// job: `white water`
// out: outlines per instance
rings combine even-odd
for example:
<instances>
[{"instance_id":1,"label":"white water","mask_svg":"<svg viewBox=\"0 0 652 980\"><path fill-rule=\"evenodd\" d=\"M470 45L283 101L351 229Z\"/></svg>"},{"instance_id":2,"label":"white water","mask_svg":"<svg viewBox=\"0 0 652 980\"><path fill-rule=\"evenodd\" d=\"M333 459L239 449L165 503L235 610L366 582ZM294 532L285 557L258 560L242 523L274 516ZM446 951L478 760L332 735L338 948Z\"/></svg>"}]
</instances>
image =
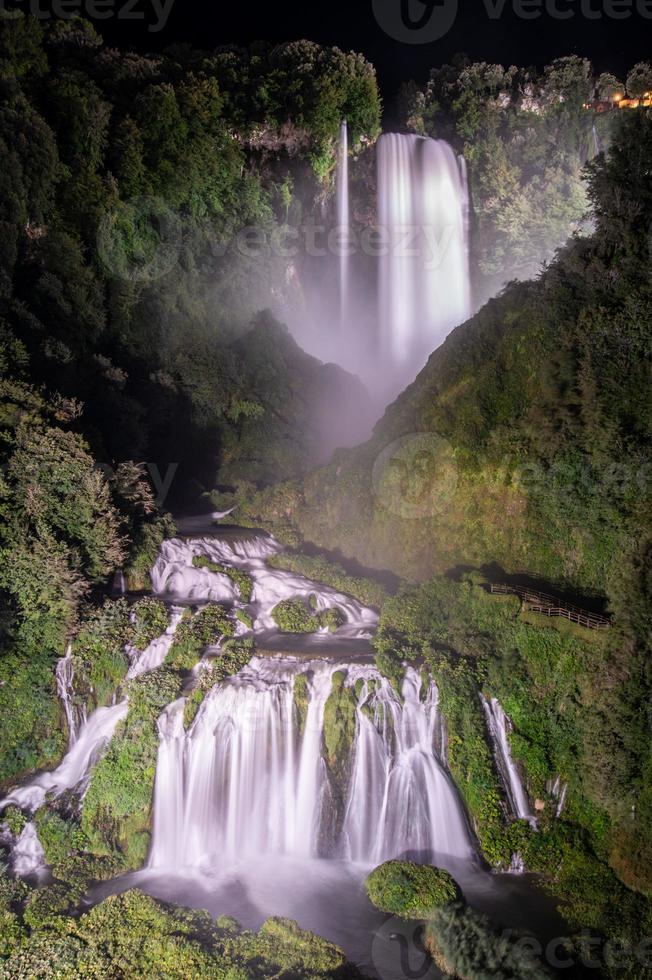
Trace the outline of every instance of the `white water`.
<instances>
[{"instance_id":1,"label":"white water","mask_svg":"<svg viewBox=\"0 0 652 980\"><path fill-rule=\"evenodd\" d=\"M340 324L343 328L347 323L348 315L349 268L350 263L349 246L350 224L349 201L348 148L348 129L346 120L342 120L338 151L337 184L337 219L341 237L340 241L339 276Z\"/></svg>"},{"instance_id":2,"label":"white water","mask_svg":"<svg viewBox=\"0 0 652 980\"><path fill-rule=\"evenodd\" d=\"M0 802L0 811L12 803L25 811L34 812L44 803L47 793L57 797L66 791L79 785L86 776L102 750L112 736L117 725L127 714L127 703L125 699L118 704L108 707L98 707L81 727L75 742L58 767L51 772L45 772L38 775L27 785L12 789L7 797Z\"/></svg>"},{"instance_id":3,"label":"white water","mask_svg":"<svg viewBox=\"0 0 652 980\"><path fill-rule=\"evenodd\" d=\"M174 641L174 634L183 614L183 609L179 607L172 607L170 619L168 627L162 635L151 642L143 651L139 652L130 647L128 651L132 659L127 675L127 679L133 679L162 665Z\"/></svg>"},{"instance_id":4,"label":"white water","mask_svg":"<svg viewBox=\"0 0 652 980\"><path fill-rule=\"evenodd\" d=\"M482 702L486 717L488 729L492 740L497 767L501 776L511 809L514 816L520 819L526 819L535 827L536 821L531 809L529 800L523 784L519 770L512 757L508 737L511 730L511 724L498 700L494 698L489 699L481 695Z\"/></svg>"},{"instance_id":5,"label":"white water","mask_svg":"<svg viewBox=\"0 0 652 980\"><path fill-rule=\"evenodd\" d=\"M384 369L405 374L420 368L428 355L442 343L447 334L470 315L470 296L467 233L468 198L465 171L447 142L411 135L385 134L378 141L378 219L380 228L389 236L390 246L380 258L379 278L380 356Z\"/></svg>"},{"instance_id":6,"label":"white water","mask_svg":"<svg viewBox=\"0 0 652 980\"><path fill-rule=\"evenodd\" d=\"M69 749L73 746L77 737L78 722L82 724L86 721L86 710L84 705L79 711L80 718L79 722L73 702L74 690L73 684L74 680L74 668L72 656L72 647L69 643L65 656L58 661L55 671L56 689L64 710L68 729L69 743Z\"/></svg>"},{"instance_id":7,"label":"white water","mask_svg":"<svg viewBox=\"0 0 652 980\"><path fill-rule=\"evenodd\" d=\"M316 609L338 608L345 617L345 624L335 632L338 637L368 637L377 623L377 614L352 598L297 574L269 567L264 560L282 549L272 536L257 534L247 538L222 539L211 537L184 539L177 538L164 542L151 574L154 593L197 602L220 601L247 608L253 616L255 633L278 629L271 615L274 607L282 600L292 598L313 599ZM238 589L227 575L192 566L193 557L205 555L213 562L246 570L253 580L252 601L248 605L240 601Z\"/></svg>"},{"instance_id":8,"label":"white water","mask_svg":"<svg viewBox=\"0 0 652 980\"><path fill-rule=\"evenodd\" d=\"M12 847L12 866L14 873L20 876L27 876L35 873L45 866L45 856L43 848L38 838L35 824L30 820L23 829L18 839Z\"/></svg>"},{"instance_id":9,"label":"white water","mask_svg":"<svg viewBox=\"0 0 652 980\"><path fill-rule=\"evenodd\" d=\"M155 795L153 840L149 868L209 870L248 858L283 856L308 859L328 855L373 865L401 854L418 854L422 860L470 859L472 848L458 799L434 752L434 733L438 718L435 686L420 701L420 676L408 668L402 701L374 667L288 659L254 659L240 674L211 689L187 735L183 728L183 699L168 707L159 721L160 745ZM323 736L324 711L336 669L347 671L346 686L362 681L341 830L333 803L338 790L329 777L324 755ZM309 702L303 732L299 732L294 702L294 683L298 673L308 677Z\"/></svg>"}]
</instances>

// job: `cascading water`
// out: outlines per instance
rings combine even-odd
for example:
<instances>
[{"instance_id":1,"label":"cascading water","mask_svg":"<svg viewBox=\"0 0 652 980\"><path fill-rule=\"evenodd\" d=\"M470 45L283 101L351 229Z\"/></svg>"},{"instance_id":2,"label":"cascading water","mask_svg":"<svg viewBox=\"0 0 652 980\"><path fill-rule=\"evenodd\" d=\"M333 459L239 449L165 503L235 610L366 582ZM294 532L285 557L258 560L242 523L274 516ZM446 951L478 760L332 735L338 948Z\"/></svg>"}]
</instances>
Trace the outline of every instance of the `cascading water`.
<instances>
[{"instance_id":1,"label":"cascading water","mask_svg":"<svg viewBox=\"0 0 652 980\"><path fill-rule=\"evenodd\" d=\"M73 746L76 740L79 726L84 724L86 720L86 710L84 705L77 709L73 703L74 691L74 666L72 656L72 647L69 643L65 656L57 662L55 673L57 692L63 707L68 729L69 749Z\"/></svg>"},{"instance_id":2,"label":"cascading water","mask_svg":"<svg viewBox=\"0 0 652 980\"><path fill-rule=\"evenodd\" d=\"M170 869L222 867L226 862L271 855L310 858L330 855L370 865L407 853L431 861L470 859L472 850L460 804L433 748L438 717L436 688L432 684L424 700L420 699L421 677L409 667L400 698L387 680L369 665L339 665L334 662L255 658L240 674L211 689L187 735L183 727L183 699L167 708L159 721L160 745L154 808L154 834L149 867ZM357 688L356 729L351 748L345 786L334 786L325 758L325 712L335 671L346 671L346 687ZM296 677L306 679L308 701L302 725L295 706ZM333 801L343 790L346 804L340 818Z\"/></svg>"},{"instance_id":3,"label":"cascading water","mask_svg":"<svg viewBox=\"0 0 652 980\"><path fill-rule=\"evenodd\" d=\"M378 219L380 227L390 244L381 257L379 272L380 357L382 364L399 366L408 372L419 368L429 353L441 344L447 334L470 315L470 297L467 234L468 199L465 171L447 142L412 135L386 134L378 142Z\"/></svg>"},{"instance_id":4,"label":"cascading water","mask_svg":"<svg viewBox=\"0 0 652 980\"><path fill-rule=\"evenodd\" d=\"M524 787L519 770L513 760L511 753L508 736L511 729L511 724L498 700L494 698L490 699L480 695L487 720L487 724L494 748L495 760L502 779L512 812L518 818L527 820L536 827L536 820L532 812L527 794Z\"/></svg>"},{"instance_id":5,"label":"cascading water","mask_svg":"<svg viewBox=\"0 0 652 980\"><path fill-rule=\"evenodd\" d=\"M347 325L348 313L349 267L349 237L350 231L348 157L348 128L346 120L342 120L338 152L337 185L337 216L340 235L339 277L340 311L340 324L342 328Z\"/></svg>"},{"instance_id":6,"label":"cascading water","mask_svg":"<svg viewBox=\"0 0 652 980\"><path fill-rule=\"evenodd\" d=\"M127 704L126 700L112 706L97 708L81 728L75 742L58 767L51 772L43 772L28 784L11 790L8 796L0 802L0 810L11 804L28 811L33 812L43 805L47 794L57 797L67 790L78 786L86 776L101 750L110 739L118 723L126 716Z\"/></svg>"}]
</instances>

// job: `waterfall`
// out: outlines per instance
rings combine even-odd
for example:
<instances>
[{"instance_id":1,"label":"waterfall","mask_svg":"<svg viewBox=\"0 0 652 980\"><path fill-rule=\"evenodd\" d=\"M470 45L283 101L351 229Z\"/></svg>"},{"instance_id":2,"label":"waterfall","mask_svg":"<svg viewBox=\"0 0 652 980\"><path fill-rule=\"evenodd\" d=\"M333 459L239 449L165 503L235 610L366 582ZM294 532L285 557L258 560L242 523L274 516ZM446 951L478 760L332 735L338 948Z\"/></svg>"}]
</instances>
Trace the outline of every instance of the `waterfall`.
<instances>
[{"instance_id":1,"label":"waterfall","mask_svg":"<svg viewBox=\"0 0 652 980\"><path fill-rule=\"evenodd\" d=\"M78 724L86 722L86 711L84 706L79 710L80 720L79 722L73 702L74 690L73 686L74 676L74 668L72 656L72 647L70 643L66 651L66 655L57 662L55 672L56 688L64 710L69 734L69 749L73 746L77 737Z\"/></svg>"},{"instance_id":2,"label":"waterfall","mask_svg":"<svg viewBox=\"0 0 652 980\"><path fill-rule=\"evenodd\" d=\"M183 614L183 607L172 607L170 621L167 629L164 634L152 641L144 650L139 652L130 647L128 651L132 658L127 675L127 679L132 679L157 668L163 663L174 641L174 634Z\"/></svg>"},{"instance_id":3,"label":"waterfall","mask_svg":"<svg viewBox=\"0 0 652 980\"><path fill-rule=\"evenodd\" d=\"M435 685L420 699L421 677L412 667L407 670L401 698L373 666L297 660L256 658L237 675L211 689L187 734L183 727L183 699L166 708L159 721L160 744L155 792L153 840L149 863L153 869L210 868L249 856L284 855L300 858L337 856L369 864L410 853L431 861L471 857L472 849L460 805L433 747L438 715ZM344 786L334 786L327 766L324 744L325 711L336 670L346 672L345 685L355 699L355 727ZM294 701L297 677L303 676L307 701L302 724ZM345 808L339 820L333 800L343 790Z\"/></svg>"},{"instance_id":4,"label":"waterfall","mask_svg":"<svg viewBox=\"0 0 652 980\"><path fill-rule=\"evenodd\" d=\"M489 699L481 695L482 702L486 717L489 731L494 749L495 760L505 789L512 813L519 819L526 819L535 827L536 821L532 813L527 795L518 769L512 758L508 737L511 728L511 724L498 700L494 698Z\"/></svg>"},{"instance_id":5,"label":"waterfall","mask_svg":"<svg viewBox=\"0 0 652 980\"><path fill-rule=\"evenodd\" d=\"M281 600L292 598L310 599L317 611L336 607L343 615L345 622L336 632L337 637L369 637L379 619L376 613L356 600L333 589L310 580L301 575L267 566L265 559L282 550L280 544L271 536L258 533L244 539L233 539L212 537L172 539L163 543L151 574L154 593L200 602L217 601L243 607L237 587L227 575L204 568L194 568L192 558L202 555L219 565L241 569L249 574L253 583L252 601L246 604L254 618L254 632L263 632L277 629L271 612Z\"/></svg>"},{"instance_id":6,"label":"waterfall","mask_svg":"<svg viewBox=\"0 0 652 980\"><path fill-rule=\"evenodd\" d=\"M468 198L465 172L447 142L411 135L385 134L378 141L378 220L381 233L389 243L380 258L379 276L380 358L385 367L400 365L408 373L420 367L429 353L440 345L451 329L469 317L470 299L467 235Z\"/></svg>"},{"instance_id":7,"label":"waterfall","mask_svg":"<svg viewBox=\"0 0 652 980\"><path fill-rule=\"evenodd\" d=\"M112 594L116 596L123 596L126 592L126 585L124 573L122 569L120 569L115 572L112 589Z\"/></svg>"},{"instance_id":8,"label":"waterfall","mask_svg":"<svg viewBox=\"0 0 652 980\"><path fill-rule=\"evenodd\" d=\"M350 232L348 154L348 131L347 120L342 120L338 153L337 182L337 216L340 235L339 274L340 327L345 328L348 317L349 261L349 236Z\"/></svg>"},{"instance_id":9,"label":"waterfall","mask_svg":"<svg viewBox=\"0 0 652 980\"><path fill-rule=\"evenodd\" d=\"M35 824L30 820L24 827L18 839L13 846L11 856L13 872L20 877L31 875L45 867L45 854L38 837Z\"/></svg>"},{"instance_id":10,"label":"waterfall","mask_svg":"<svg viewBox=\"0 0 652 980\"><path fill-rule=\"evenodd\" d=\"M51 772L44 772L38 775L28 784L22 787L12 789L7 797L0 802L0 810L11 804L34 813L45 801L46 795L58 796L67 790L78 786L87 775L102 749L111 738L118 723L127 715L127 700L113 706L97 708L81 727L74 743L57 768Z\"/></svg>"}]
</instances>

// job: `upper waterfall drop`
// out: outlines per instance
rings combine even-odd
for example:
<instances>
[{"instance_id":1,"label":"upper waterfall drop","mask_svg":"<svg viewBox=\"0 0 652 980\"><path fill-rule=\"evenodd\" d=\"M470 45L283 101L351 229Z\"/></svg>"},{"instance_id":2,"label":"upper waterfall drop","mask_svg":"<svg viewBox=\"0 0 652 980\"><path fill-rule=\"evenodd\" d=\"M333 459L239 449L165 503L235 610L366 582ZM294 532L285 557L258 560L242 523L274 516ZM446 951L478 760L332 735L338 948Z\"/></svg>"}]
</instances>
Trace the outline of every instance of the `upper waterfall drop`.
<instances>
[{"instance_id":1,"label":"upper waterfall drop","mask_svg":"<svg viewBox=\"0 0 652 980\"><path fill-rule=\"evenodd\" d=\"M349 259L350 214L349 197L348 144L348 130L347 121L343 120L341 125L338 152L337 183L337 213L338 225L341 234L339 264L340 327L344 330L348 319Z\"/></svg>"},{"instance_id":2,"label":"upper waterfall drop","mask_svg":"<svg viewBox=\"0 0 652 980\"><path fill-rule=\"evenodd\" d=\"M379 357L383 366L399 365L407 372L419 369L428 355L440 345L450 331L470 316L470 295L467 222L468 196L464 164L445 141L412 135L386 134L379 139L377 153L378 185L378 220L381 233L388 244L380 258L378 297L380 328Z\"/></svg>"}]
</instances>

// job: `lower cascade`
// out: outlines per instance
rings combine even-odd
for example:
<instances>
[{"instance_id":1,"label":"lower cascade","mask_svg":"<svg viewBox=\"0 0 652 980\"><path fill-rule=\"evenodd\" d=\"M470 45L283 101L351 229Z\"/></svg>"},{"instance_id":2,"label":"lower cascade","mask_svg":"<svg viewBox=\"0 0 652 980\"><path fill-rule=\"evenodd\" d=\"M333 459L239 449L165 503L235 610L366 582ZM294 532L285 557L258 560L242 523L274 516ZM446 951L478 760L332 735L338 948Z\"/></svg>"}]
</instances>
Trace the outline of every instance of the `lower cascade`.
<instances>
[{"instance_id":1,"label":"lower cascade","mask_svg":"<svg viewBox=\"0 0 652 980\"><path fill-rule=\"evenodd\" d=\"M149 862L150 868L207 869L244 856L285 855L297 857L333 856L369 864L407 854L438 863L469 858L473 850L457 796L433 747L439 723L437 688L432 682L424 691L420 675L414 668L407 669L400 696L374 667L302 660L254 658L242 672L211 689L187 734L183 726L184 698L167 707L159 721L160 744L155 791L153 842Z\"/></svg>"}]
</instances>

